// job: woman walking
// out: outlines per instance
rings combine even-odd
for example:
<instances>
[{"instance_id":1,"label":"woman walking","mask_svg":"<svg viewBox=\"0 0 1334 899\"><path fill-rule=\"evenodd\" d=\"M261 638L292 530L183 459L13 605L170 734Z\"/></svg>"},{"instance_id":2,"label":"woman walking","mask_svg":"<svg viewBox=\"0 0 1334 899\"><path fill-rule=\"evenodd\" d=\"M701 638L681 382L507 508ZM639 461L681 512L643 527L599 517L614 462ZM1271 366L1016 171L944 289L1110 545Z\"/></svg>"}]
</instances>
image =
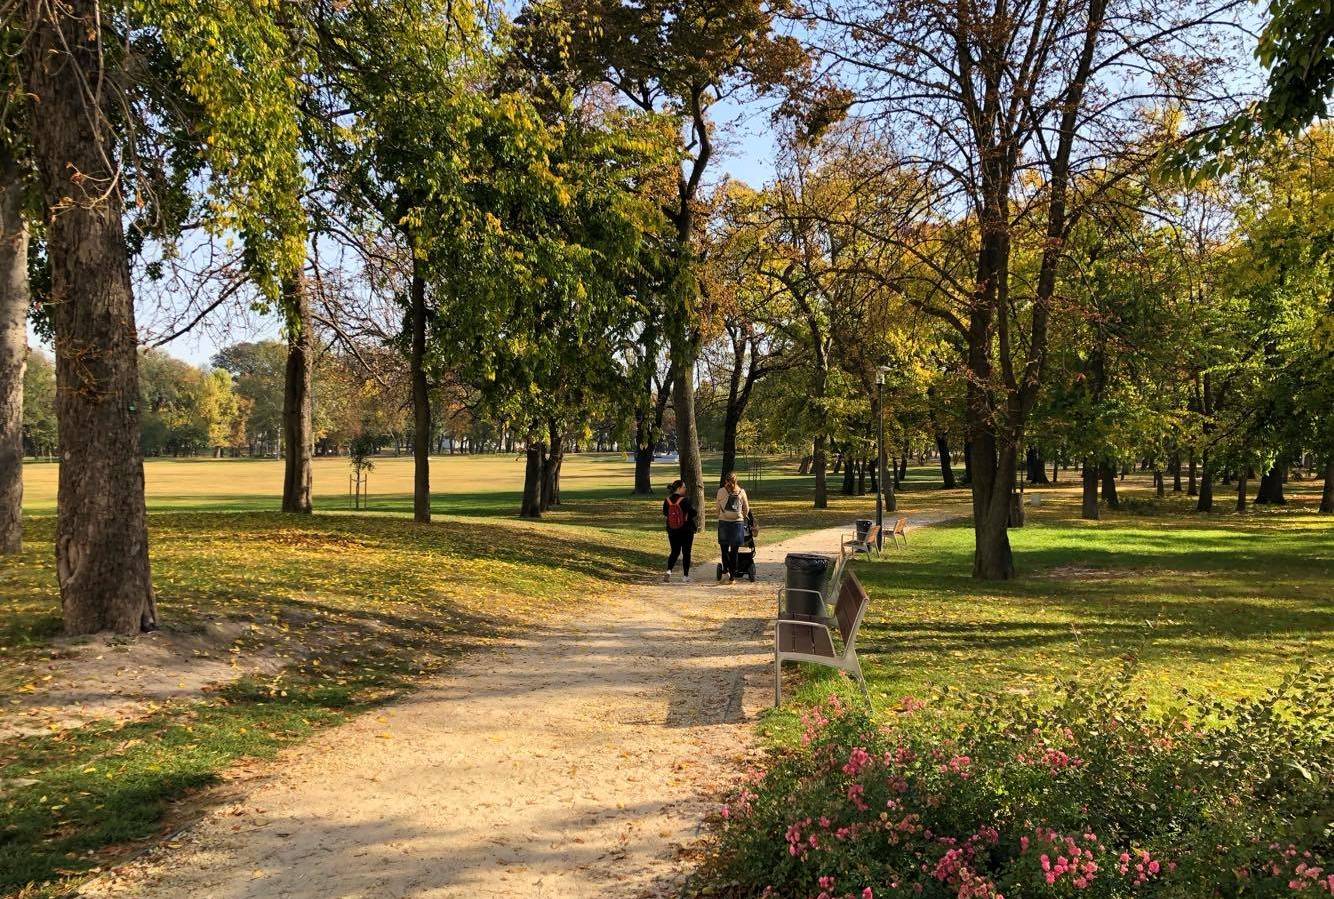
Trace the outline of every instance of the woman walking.
<instances>
[{"instance_id":1,"label":"woman walking","mask_svg":"<svg viewBox=\"0 0 1334 899\"><path fill-rule=\"evenodd\" d=\"M684 482L678 479L670 485L668 496L663 503L663 514L665 518L670 549L664 581L670 583L672 571L679 556L682 563L683 579L686 584L690 582L691 553L695 531L695 523L697 512L687 495Z\"/></svg>"},{"instance_id":2,"label":"woman walking","mask_svg":"<svg viewBox=\"0 0 1334 899\"><path fill-rule=\"evenodd\" d=\"M748 498L744 489L739 486L734 472L727 472L716 495L718 522L718 541L722 551L722 568L727 577L727 583L733 583L737 574L739 549L745 540L745 522L750 510Z\"/></svg>"}]
</instances>

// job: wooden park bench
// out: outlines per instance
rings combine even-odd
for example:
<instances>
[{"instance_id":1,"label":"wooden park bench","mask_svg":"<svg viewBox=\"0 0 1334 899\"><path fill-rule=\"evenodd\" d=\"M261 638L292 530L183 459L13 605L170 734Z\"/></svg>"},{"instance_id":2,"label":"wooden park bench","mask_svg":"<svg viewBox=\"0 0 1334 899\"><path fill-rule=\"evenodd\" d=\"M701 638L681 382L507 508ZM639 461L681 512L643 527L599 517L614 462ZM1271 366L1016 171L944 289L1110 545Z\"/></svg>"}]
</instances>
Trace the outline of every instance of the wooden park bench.
<instances>
[{"instance_id":1,"label":"wooden park bench","mask_svg":"<svg viewBox=\"0 0 1334 899\"><path fill-rule=\"evenodd\" d=\"M869 604L868 595L854 574L848 573L840 587L832 621L813 621L779 617L775 622L775 706L781 705L781 664L785 661L808 662L841 670L856 678L869 707L871 701L856 653L856 637ZM836 625L842 646L841 652L835 648L831 624Z\"/></svg>"},{"instance_id":2,"label":"wooden park bench","mask_svg":"<svg viewBox=\"0 0 1334 899\"><path fill-rule=\"evenodd\" d=\"M881 550L877 542L881 531L881 525L873 525L868 531L864 538L859 538L854 535L843 540L842 545L844 552L851 552L852 554L865 553L869 555L873 553L879 554Z\"/></svg>"}]
</instances>

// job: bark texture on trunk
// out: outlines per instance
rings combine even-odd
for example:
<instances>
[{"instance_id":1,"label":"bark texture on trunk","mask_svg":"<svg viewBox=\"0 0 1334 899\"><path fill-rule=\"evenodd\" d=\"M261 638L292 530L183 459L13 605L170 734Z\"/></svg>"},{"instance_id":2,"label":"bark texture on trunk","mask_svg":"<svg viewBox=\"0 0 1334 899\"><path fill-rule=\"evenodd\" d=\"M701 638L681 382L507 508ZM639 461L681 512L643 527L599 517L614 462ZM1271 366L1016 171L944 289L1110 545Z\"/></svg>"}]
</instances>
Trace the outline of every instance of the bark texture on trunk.
<instances>
[{"instance_id":1,"label":"bark texture on trunk","mask_svg":"<svg viewBox=\"0 0 1334 899\"><path fill-rule=\"evenodd\" d=\"M527 443L525 453L526 460L524 485L521 502L520 517L536 519L541 517L541 487L544 447L541 442L531 438Z\"/></svg>"},{"instance_id":2,"label":"bark texture on trunk","mask_svg":"<svg viewBox=\"0 0 1334 899\"><path fill-rule=\"evenodd\" d=\"M101 83L97 0L71 0L63 5L33 4L24 64L24 84L40 114L32 116L33 151L47 208L59 211L49 216L47 232L56 359L58 432L61 456L55 548L65 630L72 635L109 631L129 634L157 626L149 562L138 410L137 341L130 270L123 228L123 200L117 187L116 142L110 123L120 111L87 107L84 87ZM112 91L103 92L110 108Z\"/></svg>"},{"instance_id":3,"label":"bark texture on trunk","mask_svg":"<svg viewBox=\"0 0 1334 899\"><path fill-rule=\"evenodd\" d=\"M819 435L814 438L812 461L812 469L814 476L814 508L828 508L828 495L826 471L825 436Z\"/></svg>"},{"instance_id":4,"label":"bark texture on trunk","mask_svg":"<svg viewBox=\"0 0 1334 899\"><path fill-rule=\"evenodd\" d=\"M695 412L694 366L697 349L694 340L687 335L677 333L673 350L673 397L680 476L685 483L687 494L700 514L696 516L697 532L704 528L705 519L704 490L701 458Z\"/></svg>"},{"instance_id":5,"label":"bark texture on trunk","mask_svg":"<svg viewBox=\"0 0 1334 899\"><path fill-rule=\"evenodd\" d=\"M1318 512L1328 514L1334 513L1334 454L1331 454L1326 460L1324 468L1322 497Z\"/></svg>"},{"instance_id":6,"label":"bark texture on trunk","mask_svg":"<svg viewBox=\"0 0 1334 899\"><path fill-rule=\"evenodd\" d=\"M1100 467L1102 501L1112 510L1120 509L1117 487L1116 467L1110 463L1103 462Z\"/></svg>"},{"instance_id":7,"label":"bark texture on trunk","mask_svg":"<svg viewBox=\"0 0 1334 899\"><path fill-rule=\"evenodd\" d=\"M1213 507L1213 472L1211 468L1208 451L1202 453L1196 511L1201 512L1211 512Z\"/></svg>"},{"instance_id":8,"label":"bark texture on trunk","mask_svg":"<svg viewBox=\"0 0 1334 899\"><path fill-rule=\"evenodd\" d=\"M1029 446L1026 451L1026 465L1028 470L1027 475L1030 484L1049 484L1045 468L1045 463L1039 450L1035 447Z\"/></svg>"},{"instance_id":9,"label":"bark texture on trunk","mask_svg":"<svg viewBox=\"0 0 1334 899\"><path fill-rule=\"evenodd\" d=\"M564 436L555 422L550 422L548 430L548 438L547 451L542 460L541 469L540 511L545 512L554 506L560 506L559 477L564 455Z\"/></svg>"},{"instance_id":10,"label":"bark texture on trunk","mask_svg":"<svg viewBox=\"0 0 1334 899\"><path fill-rule=\"evenodd\" d=\"M424 523L431 521L430 465L429 460L432 425L428 383L425 369L426 319L425 280L420 270L420 263L414 258L410 291L411 313L411 352L410 361L414 423L414 492L413 499L414 521Z\"/></svg>"},{"instance_id":11,"label":"bark texture on trunk","mask_svg":"<svg viewBox=\"0 0 1334 899\"><path fill-rule=\"evenodd\" d=\"M23 174L16 161L5 154L0 156L0 554L19 553L22 547L23 449L23 388L27 357L26 320L29 301L28 278L28 231L23 209Z\"/></svg>"},{"instance_id":12,"label":"bark texture on trunk","mask_svg":"<svg viewBox=\"0 0 1334 899\"><path fill-rule=\"evenodd\" d=\"M1284 472L1286 465L1283 460L1277 460L1262 476L1255 503L1259 505L1264 504L1286 504L1286 498L1284 492Z\"/></svg>"},{"instance_id":13,"label":"bark texture on trunk","mask_svg":"<svg viewBox=\"0 0 1334 899\"><path fill-rule=\"evenodd\" d=\"M1088 520L1098 520L1100 516L1098 497L1098 467L1094 459L1085 459L1082 471L1082 491L1081 518Z\"/></svg>"},{"instance_id":14,"label":"bark texture on trunk","mask_svg":"<svg viewBox=\"0 0 1334 899\"><path fill-rule=\"evenodd\" d=\"M940 464L944 489L953 489L957 486L951 462L948 440L944 433L937 433L935 438Z\"/></svg>"},{"instance_id":15,"label":"bark texture on trunk","mask_svg":"<svg viewBox=\"0 0 1334 899\"><path fill-rule=\"evenodd\" d=\"M1188 483L1187 496L1198 496L1198 464L1195 453L1193 449L1189 455L1188 468Z\"/></svg>"},{"instance_id":16,"label":"bark texture on trunk","mask_svg":"<svg viewBox=\"0 0 1334 899\"><path fill-rule=\"evenodd\" d=\"M635 458L635 483L633 493L637 495L647 495L652 493L651 467L653 458L653 446L641 446L636 449Z\"/></svg>"},{"instance_id":17,"label":"bark texture on trunk","mask_svg":"<svg viewBox=\"0 0 1334 899\"><path fill-rule=\"evenodd\" d=\"M283 435L285 466L282 510L288 513L307 514L311 512L313 434L312 417L311 373L314 358L313 325L309 296L304 279L297 277L286 282L283 287L290 321L285 379L283 417Z\"/></svg>"}]
</instances>

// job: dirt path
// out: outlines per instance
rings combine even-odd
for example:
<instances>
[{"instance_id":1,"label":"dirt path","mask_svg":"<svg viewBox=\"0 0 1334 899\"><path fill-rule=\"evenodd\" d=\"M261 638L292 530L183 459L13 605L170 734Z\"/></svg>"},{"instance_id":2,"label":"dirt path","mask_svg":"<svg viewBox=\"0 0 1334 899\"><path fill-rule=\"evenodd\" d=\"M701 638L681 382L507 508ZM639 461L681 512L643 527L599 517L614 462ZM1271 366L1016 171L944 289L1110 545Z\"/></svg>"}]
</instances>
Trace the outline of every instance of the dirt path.
<instances>
[{"instance_id":1,"label":"dirt path","mask_svg":"<svg viewBox=\"0 0 1334 899\"><path fill-rule=\"evenodd\" d=\"M238 802L216 809L181 838L84 887L85 894L225 899L293 897L554 897L675 895L685 874L676 853L696 838L698 825L720 786L738 775L752 747L748 718L771 701L769 620L783 555L791 551L834 551L845 528L813 532L760 550L757 584L715 585L713 555L696 568L697 582L629 586L620 601L591 610L599 619L546 629L500 652L467 657L447 676L377 714L368 714L284 755L274 773ZM911 519L919 525L948 516L937 513Z\"/></svg>"}]
</instances>

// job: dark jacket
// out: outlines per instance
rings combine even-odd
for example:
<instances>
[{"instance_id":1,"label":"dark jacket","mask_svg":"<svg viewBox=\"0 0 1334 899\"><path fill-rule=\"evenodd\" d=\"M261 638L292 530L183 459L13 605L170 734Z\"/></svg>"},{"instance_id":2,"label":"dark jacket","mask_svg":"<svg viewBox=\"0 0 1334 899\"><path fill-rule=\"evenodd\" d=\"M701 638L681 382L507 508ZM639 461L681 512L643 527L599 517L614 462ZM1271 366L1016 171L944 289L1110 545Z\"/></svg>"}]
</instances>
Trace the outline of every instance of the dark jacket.
<instances>
[{"instance_id":1,"label":"dark jacket","mask_svg":"<svg viewBox=\"0 0 1334 899\"><path fill-rule=\"evenodd\" d=\"M697 512L688 496L682 496L679 502L686 515L686 524L682 529L690 528L694 529ZM666 521L668 514L668 502L665 498L662 505L662 513Z\"/></svg>"}]
</instances>

